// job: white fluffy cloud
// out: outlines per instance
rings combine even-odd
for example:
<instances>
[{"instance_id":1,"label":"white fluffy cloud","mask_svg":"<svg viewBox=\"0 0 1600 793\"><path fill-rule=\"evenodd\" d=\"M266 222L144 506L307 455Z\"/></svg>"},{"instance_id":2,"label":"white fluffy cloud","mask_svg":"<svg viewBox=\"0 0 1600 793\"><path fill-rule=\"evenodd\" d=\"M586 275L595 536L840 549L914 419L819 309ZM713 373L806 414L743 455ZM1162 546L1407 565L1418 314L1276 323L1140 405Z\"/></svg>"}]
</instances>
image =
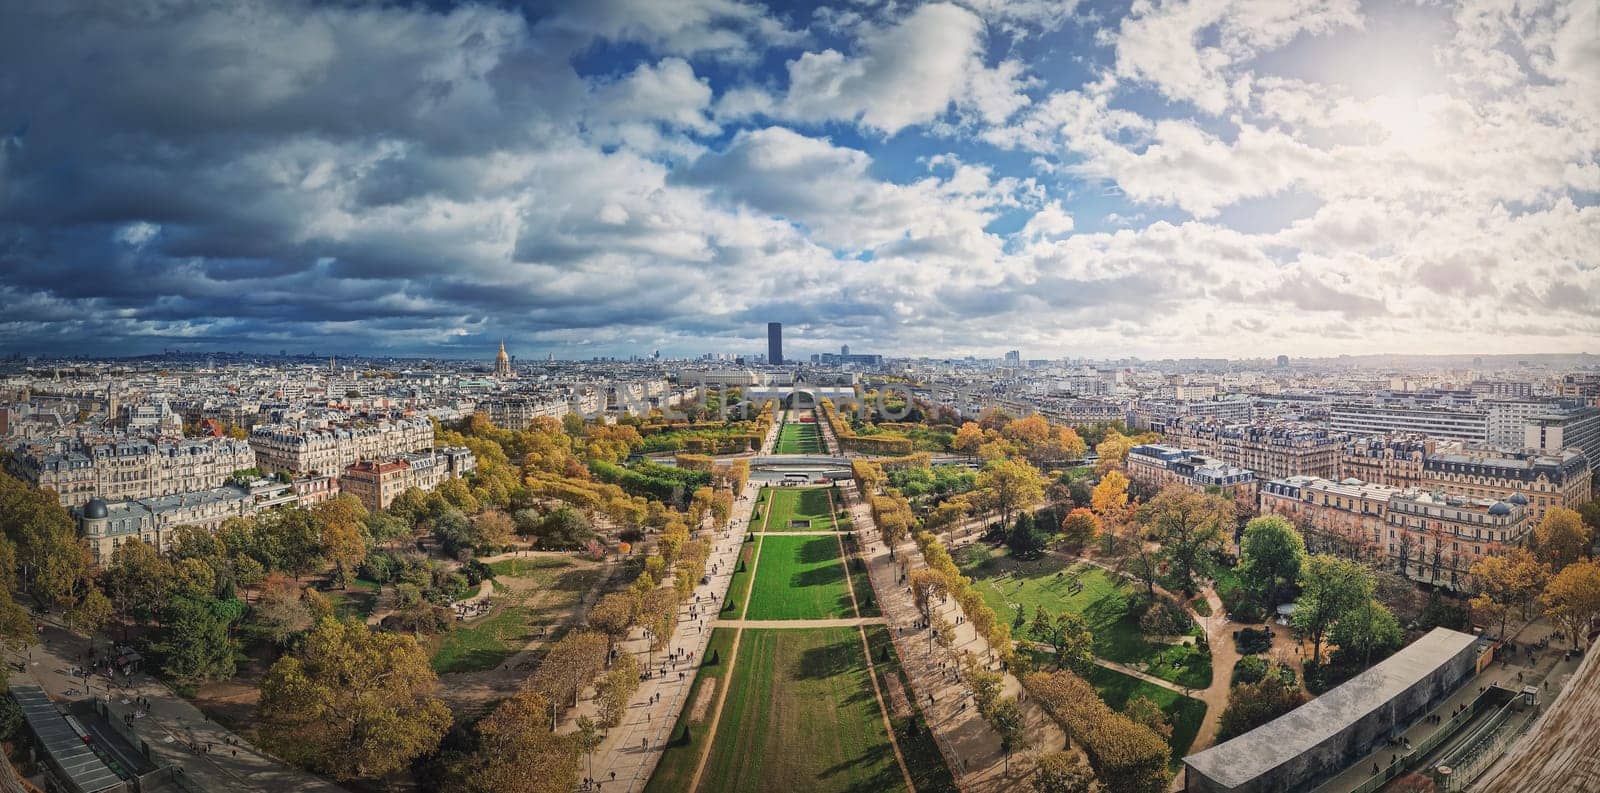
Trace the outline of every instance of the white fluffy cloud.
<instances>
[{"instance_id":1,"label":"white fluffy cloud","mask_svg":"<svg viewBox=\"0 0 1600 793\"><path fill-rule=\"evenodd\" d=\"M780 117L802 121L854 120L888 134L939 118L953 107L971 112L991 123L999 123L1029 101L1021 91L1021 64L1006 60L991 68L984 64L983 21L970 11L946 2L918 7L902 19L882 26L868 26L861 34L857 53L845 54L832 49L805 53L788 64L788 87L782 98L771 105Z\"/></svg>"}]
</instances>

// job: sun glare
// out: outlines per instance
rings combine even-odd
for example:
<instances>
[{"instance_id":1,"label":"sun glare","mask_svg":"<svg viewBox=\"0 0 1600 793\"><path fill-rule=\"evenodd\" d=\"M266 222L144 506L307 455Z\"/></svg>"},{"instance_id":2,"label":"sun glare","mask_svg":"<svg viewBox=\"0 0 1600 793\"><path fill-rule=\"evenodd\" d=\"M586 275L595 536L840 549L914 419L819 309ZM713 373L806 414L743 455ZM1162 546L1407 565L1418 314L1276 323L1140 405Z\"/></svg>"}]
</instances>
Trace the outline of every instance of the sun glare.
<instances>
[{"instance_id":1,"label":"sun glare","mask_svg":"<svg viewBox=\"0 0 1600 793\"><path fill-rule=\"evenodd\" d=\"M1367 102L1367 113L1370 121L1383 131L1386 142L1398 148L1409 150L1421 148L1437 142L1439 131L1427 97L1419 97L1402 93L1384 93Z\"/></svg>"}]
</instances>

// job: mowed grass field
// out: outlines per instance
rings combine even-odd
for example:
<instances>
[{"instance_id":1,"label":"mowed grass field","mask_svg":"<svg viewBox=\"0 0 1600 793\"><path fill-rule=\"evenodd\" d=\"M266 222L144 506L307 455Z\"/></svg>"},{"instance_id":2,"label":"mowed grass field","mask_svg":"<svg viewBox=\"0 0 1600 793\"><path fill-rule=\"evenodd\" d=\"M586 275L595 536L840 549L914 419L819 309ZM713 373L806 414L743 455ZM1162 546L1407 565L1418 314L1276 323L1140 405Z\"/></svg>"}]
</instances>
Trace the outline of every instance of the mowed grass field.
<instances>
[{"instance_id":1,"label":"mowed grass field","mask_svg":"<svg viewBox=\"0 0 1600 793\"><path fill-rule=\"evenodd\" d=\"M1029 621L1040 606L1050 613L1069 611L1084 615L1094 636L1094 652L1098 657L1124 664L1148 664L1147 673L1188 687L1203 688L1209 686L1212 672L1208 655L1189 647L1168 645L1147 641L1130 606L1138 591L1134 584L1093 565L1069 563L1048 555L1038 560L1018 563L1006 557L996 558L986 569L964 568L963 573L973 578L974 585L1001 619L1010 619L1021 604ZM1074 575L1083 586L1075 595L1070 586Z\"/></svg>"},{"instance_id":2,"label":"mowed grass field","mask_svg":"<svg viewBox=\"0 0 1600 793\"><path fill-rule=\"evenodd\" d=\"M742 569L736 565L720 614L722 619L738 619L743 608L751 585L752 570L760 540L759 536L755 541L745 542L741 548L739 558Z\"/></svg>"},{"instance_id":3,"label":"mowed grass field","mask_svg":"<svg viewBox=\"0 0 1600 793\"><path fill-rule=\"evenodd\" d=\"M765 507L768 513L763 530L771 532L794 531L830 531L836 528L832 513L831 488L823 487L768 488L771 492ZM796 521L804 521L805 525L792 525Z\"/></svg>"},{"instance_id":4,"label":"mowed grass field","mask_svg":"<svg viewBox=\"0 0 1600 793\"><path fill-rule=\"evenodd\" d=\"M867 671L860 634L856 628L822 628L818 629L745 629L742 634L738 661L729 680L728 695L699 789L711 793L730 791L906 791Z\"/></svg>"},{"instance_id":5,"label":"mowed grass field","mask_svg":"<svg viewBox=\"0 0 1600 793\"><path fill-rule=\"evenodd\" d=\"M781 428L776 450L777 454L823 454L825 450L820 430L815 422L807 423L785 423Z\"/></svg>"},{"instance_id":6,"label":"mowed grass field","mask_svg":"<svg viewBox=\"0 0 1600 793\"><path fill-rule=\"evenodd\" d=\"M709 659L714 653L719 662L713 665L702 665L696 675L662 757L645 788L646 793L662 793L687 790L707 740L710 723L715 716L717 697L721 696L729 667L730 652L736 629L713 629L704 658Z\"/></svg>"},{"instance_id":7,"label":"mowed grass field","mask_svg":"<svg viewBox=\"0 0 1600 793\"><path fill-rule=\"evenodd\" d=\"M837 538L833 536L788 536L768 534L761 538L758 562L745 618L752 620L849 618L854 616Z\"/></svg>"}]
</instances>

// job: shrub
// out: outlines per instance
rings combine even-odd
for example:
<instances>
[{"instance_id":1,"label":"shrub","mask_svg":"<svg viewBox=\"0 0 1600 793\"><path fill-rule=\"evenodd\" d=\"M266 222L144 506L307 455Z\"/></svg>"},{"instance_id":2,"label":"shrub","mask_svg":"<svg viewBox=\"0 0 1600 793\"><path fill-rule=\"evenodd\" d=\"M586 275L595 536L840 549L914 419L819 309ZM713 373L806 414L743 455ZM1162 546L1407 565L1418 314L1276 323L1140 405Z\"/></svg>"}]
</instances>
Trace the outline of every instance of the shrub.
<instances>
[{"instance_id":1,"label":"shrub","mask_svg":"<svg viewBox=\"0 0 1600 793\"><path fill-rule=\"evenodd\" d=\"M1240 587L1231 586L1218 590L1218 594L1229 617L1236 621L1249 624L1259 623L1263 621L1266 615L1265 607L1252 594Z\"/></svg>"},{"instance_id":2,"label":"shrub","mask_svg":"<svg viewBox=\"0 0 1600 793\"><path fill-rule=\"evenodd\" d=\"M1231 685L1238 685L1242 683L1257 683L1265 677L1269 669L1269 663L1264 657L1257 655L1249 655L1240 659L1234 668L1231 680Z\"/></svg>"},{"instance_id":3,"label":"shrub","mask_svg":"<svg viewBox=\"0 0 1600 793\"><path fill-rule=\"evenodd\" d=\"M1248 655L1267 652L1271 648L1273 637L1271 630L1263 628L1244 628L1234 632L1233 636L1239 653Z\"/></svg>"}]
</instances>

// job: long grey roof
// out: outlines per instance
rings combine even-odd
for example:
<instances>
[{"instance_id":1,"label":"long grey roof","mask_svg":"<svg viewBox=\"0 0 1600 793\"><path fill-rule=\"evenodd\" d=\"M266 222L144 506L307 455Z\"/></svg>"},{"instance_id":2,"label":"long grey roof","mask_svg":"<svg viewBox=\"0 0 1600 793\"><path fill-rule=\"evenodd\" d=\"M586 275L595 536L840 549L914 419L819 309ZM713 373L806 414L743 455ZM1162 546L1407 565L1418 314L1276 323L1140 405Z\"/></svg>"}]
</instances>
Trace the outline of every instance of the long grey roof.
<instances>
[{"instance_id":1,"label":"long grey roof","mask_svg":"<svg viewBox=\"0 0 1600 793\"><path fill-rule=\"evenodd\" d=\"M1218 783L1229 788L1240 786L1313 749L1381 707L1413 685L1420 682L1478 640L1472 635L1437 627L1424 636L1361 674L1290 712L1240 736L1184 759L1186 764Z\"/></svg>"},{"instance_id":2,"label":"long grey roof","mask_svg":"<svg viewBox=\"0 0 1600 793\"><path fill-rule=\"evenodd\" d=\"M18 703L30 727L43 745L44 751L68 776L71 783L79 790L89 793L118 787L124 782L81 738L40 687L33 685L12 685L9 693Z\"/></svg>"}]
</instances>

